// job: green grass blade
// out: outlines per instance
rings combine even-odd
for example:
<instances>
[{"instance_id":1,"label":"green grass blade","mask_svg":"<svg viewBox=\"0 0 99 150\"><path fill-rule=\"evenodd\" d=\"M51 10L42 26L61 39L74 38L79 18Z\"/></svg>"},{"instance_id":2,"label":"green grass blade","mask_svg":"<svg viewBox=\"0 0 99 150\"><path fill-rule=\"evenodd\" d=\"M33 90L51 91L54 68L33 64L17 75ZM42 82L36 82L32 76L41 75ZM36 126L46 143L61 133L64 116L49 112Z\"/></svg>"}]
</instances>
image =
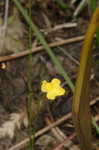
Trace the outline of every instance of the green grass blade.
<instances>
[{"instance_id":1,"label":"green grass blade","mask_svg":"<svg viewBox=\"0 0 99 150\"><path fill-rule=\"evenodd\" d=\"M94 12L97 6L97 0L90 0L90 3L92 11Z\"/></svg>"},{"instance_id":2,"label":"green grass blade","mask_svg":"<svg viewBox=\"0 0 99 150\"><path fill-rule=\"evenodd\" d=\"M90 5L93 13L96 9L97 7L97 0L90 0ZM96 36L96 40L98 47L99 45L99 27L97 29Z\"/></svg>"},{"instance_id":3,"label":"green grass blade","mask_svg":"<svg viewBox=\"0 0 99 150\"><path fill-rule=\"evenodd\" d=\"M31 18L29 16L26 10L23 8L18 0L13 0L13 1L23 16L28 24L31 28L33 32L35 32L36 35L41 44L42 44L49 55L51 59L58 69L59 73L63 76L66 81L66 82L71 89L73 91L74 91L74 87L73 83L70 78L66 72L58 59L52 51L50 47L48 45L43 36L39 31L37 27L33 22Z\"/></svg>"}]
</instances>

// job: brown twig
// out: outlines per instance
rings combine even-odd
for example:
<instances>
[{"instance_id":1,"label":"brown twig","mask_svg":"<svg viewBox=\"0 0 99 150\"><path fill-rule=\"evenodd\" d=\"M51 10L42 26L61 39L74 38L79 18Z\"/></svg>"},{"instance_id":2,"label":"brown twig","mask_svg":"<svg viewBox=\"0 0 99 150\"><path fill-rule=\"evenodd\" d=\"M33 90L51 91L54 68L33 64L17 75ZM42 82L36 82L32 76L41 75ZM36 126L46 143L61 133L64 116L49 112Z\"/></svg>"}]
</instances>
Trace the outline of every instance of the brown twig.
<instances>
[{"instance_id":1,"label":"brown twig","mask_svg":"<svg viewBox=\"0 0 99 150\"><path fill-rule=\"evenodd\" d=\"M58 141L62 142L65 138L66 140L66 137L62 131L57 127L55 127L51 129L51 131L53 134L58 140ZM51 117L52 118L46 117L45 120L47 125L49 125L53 123L55 121L51 119L54 119Z\"/></svg>"},{"instance_id":2,"label":"brown twig","mask_svg":"<svg viewBox=\"0 0 99 150\"><path fill-rule=\"evenodd\" d=\"M67 140L67 141L64 145L63 142L64 140L68 139L68 136L67 136L61 131L59 127L55 127L51 129L51 130L53 134L59 141L60 142L61 142L59 145L63 144L61 145L71 150L78 150L79 148L75 145L73 144L71 140ZM47 124L48 125L52 124L54 120L55 119L51 118L49 120L48 116L46 119L45 117L45 120Z\"/></svg>"},{"instance_id":3,"label":"brown twig","mask_svg":"<svg viewBox=\"0 0 99 150\"><path fill-rule=\"evenodd\" d=\"M56 31L58 31L63 28L70 28L77 27L77 23L63 23L65 24L60 24L53 27L54 28L49 27L48 29L40 30L46 35L49 33Z\"/></svg>"},{"instance_id":4,"label":"brown twig","mask_svg":"<svg viewBox=\"0 0 99 150\"><path fill-rule=\"evenodd\" d=\"M34 48L30 51L31 50L26 50L22 52L16 53L18 54L14 54L7 56L1 56L0 58L0 62L3 62L15 59L22 57L23 57L30 54L31 52L31 54L37 52L38 52L44 49L43 46L39 46L39 47ZM53 48L53 47L60 46L62 45L71 43L80 41L84 39L84 36L78 36L80 37L76 37L69 39L63 40L56 42L50 43L49 46Z\"/></svg>"},{"instance_id":5,"label":"brown twig","mask_svg":"<svg viewBox=\"0 0 99 150\"><path fill-rule=\"evenodd\" d=\"M65 144L76 136L76 134L74 133L67 138L61 143L56 147L51 150L61 150L61 149ZM78 149L77 148L77 150L78 150Z\"/></svg>"},{"instance_id":6,"label":"brown twig","mask_svg":"<svg viewBox=\"0 0 99 150\"><path fill-rule=\"evenodd\" d=\"M50 125L40 130L35 134L35 138L36 138L41 135L48 131L52 128L58 125L71 117L71 115L73 114L69 113L63 117ZM24 147L26 146L29 141L29 138L27 138L25 139L19 143L15 145L8 149L9 150L19 150Z\"/></svg>"}]
</instances>

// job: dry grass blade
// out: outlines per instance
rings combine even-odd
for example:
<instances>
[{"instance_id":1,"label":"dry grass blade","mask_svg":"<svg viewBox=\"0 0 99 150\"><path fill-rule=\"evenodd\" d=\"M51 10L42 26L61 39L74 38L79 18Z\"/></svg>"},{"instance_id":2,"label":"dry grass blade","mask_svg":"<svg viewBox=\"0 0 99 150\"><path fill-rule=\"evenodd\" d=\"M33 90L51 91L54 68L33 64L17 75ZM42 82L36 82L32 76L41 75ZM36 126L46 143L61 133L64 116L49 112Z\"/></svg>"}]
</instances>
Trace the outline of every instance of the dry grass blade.
<instances>
[{"instance_id":1,"label":"dry grass blade","mask_svg":"<svg viewBox=\"0 0 99 150\"><path fill-rule=\"evenodd\" d=\"M94 36L94 35L99 24L99 9L98 7L93 15L92 19L87 32L85 36L85 39L82 51L80 65L79 72L76 84L75 93L74 91L73 108L73 117L75 125L79 140L80 144L82 150L87 150L92 149L92 143L91 138L92 140L91 129L91 116L89 106L89 82L91 66L92 48L92 43Z\"/></svg>"}]
</instances>

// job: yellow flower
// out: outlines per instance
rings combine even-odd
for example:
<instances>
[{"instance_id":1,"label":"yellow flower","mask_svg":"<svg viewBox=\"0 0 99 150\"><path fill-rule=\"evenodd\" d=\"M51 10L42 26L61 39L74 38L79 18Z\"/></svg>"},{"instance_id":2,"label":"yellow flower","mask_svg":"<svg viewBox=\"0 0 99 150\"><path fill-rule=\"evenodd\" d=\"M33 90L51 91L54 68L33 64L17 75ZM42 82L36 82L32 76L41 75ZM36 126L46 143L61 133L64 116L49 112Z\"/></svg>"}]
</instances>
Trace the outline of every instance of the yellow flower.
<instances>
[{"instance_id":1,"label":"yellow flower","mask_svg":"<svg viewBox=\"0 0 99 150\"><path fill-rule=\"evenodd\" d=\"M65 93L65 89L64 89L60 86L60 82L61 83L59 79L55 78L50 82L45 81L47 80L42 81L41 90L42 92L46 92L47 94L47 98L51 100L53 100L58 96L64 95Z\"/></svg>"}]
</instances>

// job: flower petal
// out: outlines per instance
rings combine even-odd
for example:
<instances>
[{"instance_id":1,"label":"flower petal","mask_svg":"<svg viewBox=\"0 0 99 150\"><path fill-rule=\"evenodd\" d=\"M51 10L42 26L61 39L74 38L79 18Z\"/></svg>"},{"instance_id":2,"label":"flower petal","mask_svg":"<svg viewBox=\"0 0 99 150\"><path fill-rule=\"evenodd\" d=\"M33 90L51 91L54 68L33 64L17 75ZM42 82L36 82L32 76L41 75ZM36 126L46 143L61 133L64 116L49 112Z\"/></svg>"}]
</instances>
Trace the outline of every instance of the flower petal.
<instances>
[{"instance_id":1,"label":"flower petal","mask_svg":"<svg viewBox=\"0 0 99 150\"><path fill-rule=\"evenodd\" d=\"M65 89L61 88L58 90L58 96L64 95L65 93Z\"/></svg>"},{"instance_id":2,"label":"flower petal","mask_svg":"<svg viewBox=\"0 0 99 150\"><path fill-rule=\"evenodd\" d=\"M55 87L59 87L60 85L60 80L56 78L54 78L51 82L51 84Z\"/></svg>"},{"instance_id":3,"label":"flower petal","mask_svg":"<svg viewBox=\"0 0 99 150\"><path fill-rule=\"evenodd\" d=\"M42 81L41 90L42 92L46 92L46 85L47 81L43 80L45 81Z\"/></svg>"},{"instance_id":4,"label":"flower petal","mask_svg":"<svg viewBox=\"0 0 99 150\"><path fill-rule=\"evenodd\" d=\"M42 83L41 88L42 93L43 92L47 92L51 90L52 88L51 89L51 84L48 82L44 80Z\"/></svg>"},{"instance_id":5,"label":"flower petal","mask_svg":"<svg viewBox=\"0 0 99 150\"><path fill-rule=\"evenodd\" d=\"M48 92L47 94L47 98L50 100L55 100L56 96L57 95L53 94L53 92Z\"/></svg>"}]
</instances>

